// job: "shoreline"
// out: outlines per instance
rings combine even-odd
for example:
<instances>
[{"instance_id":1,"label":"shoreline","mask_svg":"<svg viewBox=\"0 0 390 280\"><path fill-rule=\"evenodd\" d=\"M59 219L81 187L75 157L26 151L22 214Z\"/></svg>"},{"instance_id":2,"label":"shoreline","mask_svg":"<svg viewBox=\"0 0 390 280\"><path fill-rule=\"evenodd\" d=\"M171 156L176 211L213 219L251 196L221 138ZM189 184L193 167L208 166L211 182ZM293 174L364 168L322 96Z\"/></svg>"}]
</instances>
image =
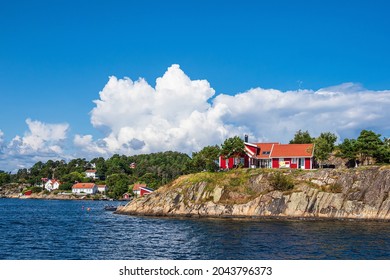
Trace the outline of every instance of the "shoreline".
<instances>
[{"instance_id":1,"label":"shoreline","mask_svg":"<svg viewBox=\"0 0 390 280\"><path fill-rule=\"evenodd\" d=\"M207 219L230 220L277 220L284 221L288 220L293 221L337 221L360 222L390 222L390 219L369 218L347 217L349 218L338 217L334 217L296 216L261 215L205 215L183 214L163 214L132 212L121 212L120 209L125 206L121 206L114 213L118 215L135 216L153 218L180 219Z\"/></svg>"}]
</instances>

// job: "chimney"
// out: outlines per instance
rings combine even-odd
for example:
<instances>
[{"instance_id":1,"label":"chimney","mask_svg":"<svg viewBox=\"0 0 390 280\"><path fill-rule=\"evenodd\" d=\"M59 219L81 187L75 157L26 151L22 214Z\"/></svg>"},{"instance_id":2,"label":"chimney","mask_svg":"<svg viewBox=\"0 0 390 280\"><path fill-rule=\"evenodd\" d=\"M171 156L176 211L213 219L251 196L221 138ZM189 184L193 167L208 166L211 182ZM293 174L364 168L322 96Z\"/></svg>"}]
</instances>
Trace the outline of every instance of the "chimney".
<instances>
[{"instance_id":1,"label":"chimney","mask_svg":"<svg viewBox=\"0 0 390 280\"><path fill-rule=\"evenodd\" d=\"M246 133L244 137L244 142L247 143L248 143L248 136Z\"/></svg>"}]
</instances>

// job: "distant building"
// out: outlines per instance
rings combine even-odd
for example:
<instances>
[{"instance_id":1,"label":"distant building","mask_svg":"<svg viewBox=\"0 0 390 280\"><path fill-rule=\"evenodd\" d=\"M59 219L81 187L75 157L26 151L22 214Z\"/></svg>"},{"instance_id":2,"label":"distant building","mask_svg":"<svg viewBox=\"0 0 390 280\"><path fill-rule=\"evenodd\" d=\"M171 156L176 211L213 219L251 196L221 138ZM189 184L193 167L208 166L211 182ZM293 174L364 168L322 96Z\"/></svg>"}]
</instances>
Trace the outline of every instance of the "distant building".
<instances>
[{"instance_id":1,"label":"distant building","mask_svg":"<svg viewBox=\"0 0 390 280\"><path fill-rule=\"evenodd\" d=\"M98 188L96 184L92 183L77 183L72 186L72 193L77 194L83 193L88 194L94 194L98 192Z\"/></svg>"},{"instance_id":2,"label":"distant building","mask_svg":"<svg viewBox=\"0 0 390 280\"><path fill-rule=\"evenodd\" d=\"M130 168L133 169L137 168L136 167L136 163L134 162L130 164Z\"/></svg>"},{"instance_id":3,"label":"distant building","mask_svg":"<svg viewBox=\"0 0 390 280\"><path fill-rule=\"evenodd\" d=\"M102 193L106 193L108 189L107 185L97 185L98 191L98 192Z\"/></svg>"},{"instance_id":4,"label":"distant building","mask_svg":"<svg viewBox=\"0 0 390 280\"><path fill-rule=\"evenodd\" d=\"M86 170L85 172L85 176L89 178L95 179L99 179L98 178L96 175L97 170L92 169L90 170Z\"/></svg>"},{"instance_id":5,"label":"distant building","mask_svg":"<svg viewBox=\"0 0 390 280\"><path fill-rule=\"evenodd\" d=\"M44 185L44 187L45 189L50 191L54 190L59 189L60 184L61 184L58 180L54 179L49 179Z\"/></svg>"},{"instance_id":6,"label":"distant building","mask_svg":"<svg viewBox=\"0 0 390 280\"><path fill-rule=\"evenodd\" d=\"M146 187L140 187L140 197L144 195L147 195L153 192L154 192L154 190L150 188Z\"/></svg>"},{"instance_id":7,"label":"distant building","mask_svg":"<svg viewBox=\"0 0 390 280\"><path fill-rule=\"evenodd\" d=\"M125 193L122 195L122 199L126 200L130 200L131 196L131 194L129 193Z\"/></svg>"},{"instance_id":8,"label":"distant building","mask_svg":"<svg viewBox=\"0 0 390 280\"><path fill-rule=\"evenodd\" d=\"M138 197L139 196L140 196L141 187L146 187L146 184L135 183L133 187L133 194Z\"/></svg>"}]
</instances>

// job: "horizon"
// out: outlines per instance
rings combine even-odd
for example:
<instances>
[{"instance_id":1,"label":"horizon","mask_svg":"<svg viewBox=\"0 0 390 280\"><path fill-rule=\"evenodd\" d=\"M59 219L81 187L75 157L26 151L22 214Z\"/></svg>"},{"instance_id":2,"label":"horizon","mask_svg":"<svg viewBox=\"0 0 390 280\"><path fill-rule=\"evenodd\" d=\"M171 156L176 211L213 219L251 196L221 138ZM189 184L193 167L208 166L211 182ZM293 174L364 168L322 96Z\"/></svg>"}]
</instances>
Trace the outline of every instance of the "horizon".
<instances>
[{"instance_id":1,"label":"horizon","mask_svg":"<svg viewBox=\"0 0 390 280\"><path fill-rule=\"evenodd\" d=\"M268 1L164 1L95 1L92 6L88 1L17 1L3 3L0 13L0 37L4 43L0 45L0 90L2 109L0 113L0 170L9 171L30 167L39 161L79 158L109 157L114 154L132 155L172 150L189 154L208 145L221 144L227 137L248 135L251 141L265 142L269 141L288 142L298 130L308 131L313 138L327 131L337 134L339 142L346 138L356 138L363 128L389 138L390 120L390 57L387 48L390 42L390 20L386 13L390 7L388 1L361 1L354 3L303 1L269 3Z\"/></svg>"}]
</instances>

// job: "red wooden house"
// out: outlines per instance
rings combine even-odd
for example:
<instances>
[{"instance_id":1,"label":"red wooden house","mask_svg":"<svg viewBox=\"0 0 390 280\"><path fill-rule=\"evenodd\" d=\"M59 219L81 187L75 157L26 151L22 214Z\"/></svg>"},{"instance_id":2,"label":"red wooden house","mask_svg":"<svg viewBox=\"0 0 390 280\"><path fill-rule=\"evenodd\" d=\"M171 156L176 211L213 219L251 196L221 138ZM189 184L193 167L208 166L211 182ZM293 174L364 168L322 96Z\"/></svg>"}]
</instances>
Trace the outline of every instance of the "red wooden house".
<instances>
[{"instance_id":1,"label":"red wooden house","mask_svg":"<svg viewBox=\"0 0 390 280\"><path fill-rule=\"evenodd\" d=\"M140 196L146 195L152 193L154 190L150 188L146 187L140 187Z\"/></svg>"},{"instance_id":2,"label":"red wooden house","mask_svg":"<svg viewBox=\"0 0 390 280\"><path fill-rule=\"evenodd\" d=\"M290 168L294 169L298 168L303 169L312 169L314 162L314 144L282 144L274 142L275 143L251 143L245 142L245 153L235 158L226 158L222 156L219 157L219 167L222 169L230 169L240 165L247 168L249 167L254 168Z\"/></svg>"}]
</instances>

